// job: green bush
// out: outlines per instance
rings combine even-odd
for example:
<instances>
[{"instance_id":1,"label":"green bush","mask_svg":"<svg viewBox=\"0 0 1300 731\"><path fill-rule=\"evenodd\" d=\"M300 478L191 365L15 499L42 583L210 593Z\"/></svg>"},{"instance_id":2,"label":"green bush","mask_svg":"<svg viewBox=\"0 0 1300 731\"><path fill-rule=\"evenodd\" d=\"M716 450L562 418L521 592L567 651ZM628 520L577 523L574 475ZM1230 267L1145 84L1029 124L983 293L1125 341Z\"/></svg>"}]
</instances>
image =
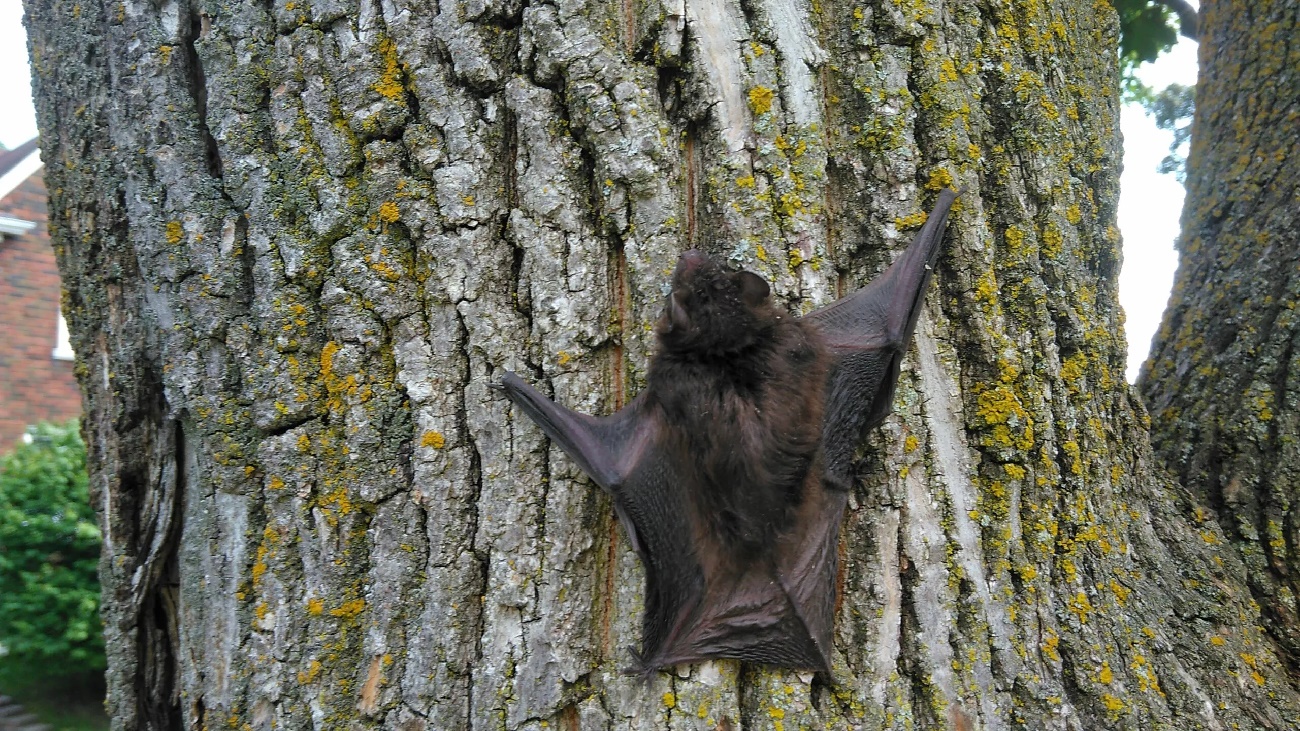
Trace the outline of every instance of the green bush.
<instances>
[{"instance_id":1,"label":"green bush","mask_svg":"<svg viewBox=\"0 0 1300 731\"><path fill-rule=\"evenodd\" d=\"M85 450L75 421L60 425L40 425L29 431L31 439L0 459L0 654L0 674L70 675L102 670L105 664L102 631L99 616L99 586L96 572L101 536L88 497Z\"/></svg>"}]
</instances>

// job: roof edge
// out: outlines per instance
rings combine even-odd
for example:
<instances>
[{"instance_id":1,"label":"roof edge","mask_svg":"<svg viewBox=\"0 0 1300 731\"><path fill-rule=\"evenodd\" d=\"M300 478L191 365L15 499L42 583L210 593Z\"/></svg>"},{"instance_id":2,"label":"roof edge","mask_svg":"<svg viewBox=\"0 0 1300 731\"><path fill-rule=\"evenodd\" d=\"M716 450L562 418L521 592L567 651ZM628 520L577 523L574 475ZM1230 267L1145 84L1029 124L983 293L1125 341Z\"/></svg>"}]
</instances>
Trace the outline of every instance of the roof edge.
<instances>
[{"instance_id":1,"label":"roof edge","mask_svg":"<svg viewBox=\"0 0 1300 731\"><path fill-rule=\"evenodd\" d=\"M22 157L12 164L0 176L0 201L7 197L22 183L43 167L39 149L33 148L28 154Z\"/></svg>"},{"instance_id":2,"label":"roof edge","mask_svg":"<svg viewBox=\"0 0 1300 731\"><path fill-rule=\"evenodd\" d=\"M0 215L0 236L6 235L13 236L21 236L26 234L36 228L37 223L23 219Z\"/></svg>"}]
</instances>

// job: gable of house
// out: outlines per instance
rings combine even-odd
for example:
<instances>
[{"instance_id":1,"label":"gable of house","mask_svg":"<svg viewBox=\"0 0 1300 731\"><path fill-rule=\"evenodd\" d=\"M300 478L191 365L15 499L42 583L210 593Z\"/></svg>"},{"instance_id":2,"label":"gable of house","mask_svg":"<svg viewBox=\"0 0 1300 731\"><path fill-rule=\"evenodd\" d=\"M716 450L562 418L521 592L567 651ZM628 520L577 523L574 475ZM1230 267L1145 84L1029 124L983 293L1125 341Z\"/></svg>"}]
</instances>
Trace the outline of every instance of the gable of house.
<instances>
[{"instance_id":1,"label":"gable of house","mask_svg":"<svg viewBox=\"0 0 1300 731\"><path fill-rule=\"evenodd\" d=\"M81 413L80 397L65 336L59 343L61 285L53 251L46 228L46 192L36 139L10 150L0 152L0 453L9 451L31 423L66 420Z\"/></svg>"}]
</instances>

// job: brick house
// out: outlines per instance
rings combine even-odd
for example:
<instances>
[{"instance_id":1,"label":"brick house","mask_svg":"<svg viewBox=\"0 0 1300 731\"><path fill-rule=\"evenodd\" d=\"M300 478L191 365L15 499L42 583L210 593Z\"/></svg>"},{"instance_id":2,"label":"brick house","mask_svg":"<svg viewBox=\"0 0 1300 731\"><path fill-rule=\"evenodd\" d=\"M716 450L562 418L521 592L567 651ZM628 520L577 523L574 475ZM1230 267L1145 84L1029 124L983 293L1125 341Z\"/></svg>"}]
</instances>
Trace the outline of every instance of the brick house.
<instances>
[{"instance_id":1,"label":"brick house","mask_svg":"<svg viewBox=\"0 0 1300 731\"><path fill-rule=\"evenodd\" d=\"M0 454L9 451L31 423L66 420L81 413L80 396L73 370L72 353L59 309L61 292L59 275L46 228L47 196L36 138L11 150L0 150Z\"/></svg>"}]
</instances>

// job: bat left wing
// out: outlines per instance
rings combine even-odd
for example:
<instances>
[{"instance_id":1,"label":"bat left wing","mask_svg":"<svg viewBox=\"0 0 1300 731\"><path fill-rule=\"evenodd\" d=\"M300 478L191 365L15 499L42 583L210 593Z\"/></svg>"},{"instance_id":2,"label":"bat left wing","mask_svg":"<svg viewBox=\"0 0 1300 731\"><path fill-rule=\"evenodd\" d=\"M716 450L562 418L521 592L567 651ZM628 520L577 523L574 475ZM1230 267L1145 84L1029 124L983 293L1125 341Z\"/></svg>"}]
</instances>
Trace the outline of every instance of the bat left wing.
<instances>
[{"instance_id":1,"label":"bat left wing","mask_svg":"<svg viewBox=\"0 0 1300 731\"><path fill-rule=\"evenodd\" d=\"M805 317L818 326L835 356L827 397L823 442L828 486L846 487L848 466L864 432L880 424L890 410L903 356L911 340L945 230L947 218L957 193L944 189L914 242L880 276L858 291Z\"/></svg>"},{"instance_id":2,"label":"bat left wing","mask_svg":"<svg viewBox=\"0 0 1300 731\"><path fill-rule=\"evenodd\" d=\"M665 647L681 642L682 628L702 602L705 580L691 539L698 521L690 514L690 474L684 474L665 451L664 431L656 409L649 406L645 391L621 410L603 418L578 413L553 402L508 370L497 386L580 466L600 487L612 495L615 513L646 568L646 589L642 652L637 656L641 672L659 666Z\"/></svg>"},{"instance_id":3,"label":"bat left wing","mask_svg":"<svg viewBox=\"0 0 1300 731\"><path fill-rule=\"evenodd\" d=\"M555 403L510 371L506 371L497 387L503 391L512 402L529 416L554 441L602 488L611 493L618 492L651 441L653 427L642 415L644 399L639 396L621 410L607 417L596 417L576 412Z\"/></svg>"}]
</instances>

